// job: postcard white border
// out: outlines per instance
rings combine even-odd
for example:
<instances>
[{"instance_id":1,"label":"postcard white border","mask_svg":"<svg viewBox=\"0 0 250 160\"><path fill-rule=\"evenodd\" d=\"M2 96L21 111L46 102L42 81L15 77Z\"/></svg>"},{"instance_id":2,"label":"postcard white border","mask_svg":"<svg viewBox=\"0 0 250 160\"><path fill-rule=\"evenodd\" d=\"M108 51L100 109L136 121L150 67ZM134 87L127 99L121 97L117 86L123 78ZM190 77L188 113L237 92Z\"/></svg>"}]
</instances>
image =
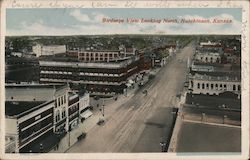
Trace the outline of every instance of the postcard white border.
<instances>
[{"instance_id":1,"label":"postcard white border","mask_svg":"<svg viewBox=\"0 0 250 160\"><path fill-rule=\"evenodd\" d=\"M141 0L135 1L130 0L126 1L87 1L51 0L33 0L35 1L27 0L3 0L1 4L1 42L0 40L1 48L1 61L0 65L1 83L1 92L0 96L1 100L1 108L0 112L1 114L0 143L1 141L0 148L1 150L0 159L66 159L142 159L188 159L192 160L205 159L247 159L249 156L249 72L249 7L249 1L245 0L241 1L220 0L220 1L213 0L207 1L172 1L168 0L140 1ZM5 97L4 86L5 73L4 66L5 68L4 57L5 25L6 8L242 8L242 22L243 22L241 35L242 41L242 150L241 155L228 155L220 153L214 154L209 153L208 155L192 153L188 156L176 155L176 153L90 153L68 154L4 154L4 131L5 126L4 119L5 116L4 111L4 101ZM220 33L211 33L214 35L220 35ZM171 33L167 34L171 36Z\"/></svg>"}]
</instances>

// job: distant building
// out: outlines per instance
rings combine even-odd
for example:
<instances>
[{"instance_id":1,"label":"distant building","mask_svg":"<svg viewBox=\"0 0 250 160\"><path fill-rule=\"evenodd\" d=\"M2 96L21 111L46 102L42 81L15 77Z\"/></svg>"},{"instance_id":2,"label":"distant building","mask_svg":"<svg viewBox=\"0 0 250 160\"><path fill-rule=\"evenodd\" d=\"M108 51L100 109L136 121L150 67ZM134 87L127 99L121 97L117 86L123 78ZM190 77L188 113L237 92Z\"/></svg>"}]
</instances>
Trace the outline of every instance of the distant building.
<instances>
[{"instance_id":1,"label":"distant building","mask_svg":"<svg viewBox=\"0 0 250 160\"><path fill-rule=\"evenodd\" d=\"M208 41L209 42L201 42L199 43L199 47L197 49L202 52L217 52L221 53L223 51L223 47L221 43Z\"/></svg>"},{"instance_id":2,"label":"distant building","mask_svg":"<svg viewBox=\"0 0 250 160\"><path fill-rule=\"evenodd\" d=\"M205 74L197 74L197 73L189 78L189 91L190 89L193 94L200 94L217 95L224 92L229 91L234 93L240 96L241 94L241 80L240 75L232 75L224 73L220 73L216 75L213 72L213 75L209 75L209 73Z\"/></svg>"},{"instance_id":3,"label":"distant building","mask_svg":"<svg viewBox=\"0 0 250 160\"><path fill-rule=\"evenodd\" d=\"M195 56L194 60L199 62L208 63L220 63L221 61L221 57L219 53L203 52L205 53L198 52L200 53L196 53Z\"/></svg>"},{"instance_id":4,"label":"distant building","mask_svg":"<svg viewBox=\"0 0 250 160\"><path fill-rule=\"evenodd\" d=\"M22 57L23 55L23 53L21 52L11 52L11 55L17 57Z\"/></svg>"},{"instance_id":5,"label":"distant building","mask_svg":"<svg viewBox=\"0 0 250 160\"><path fill-rule=\"evenodd\" d=\"M32 146L36 146L40 144L43 138L41 137L52 136L55 140L58 135L62 134L70 130L74 129L74 127L78 125L86 112L91 112L88 110L89 104L89 93L79 94L72 92L68 86L56 85L8 85L6 88L5 115L6 127L6 146L5 150L9 153L16 152L29 152L30 149L32 153L33 152L37 152L37 150L33 150ZM46 148L46 144L44 144L44 152L45 152L52 148Z\"/></svg>"},{"instance_id":6,"label":"distant building","mask_svg":"<svg viewBox=\"0 0 250 160\"><path fill-rule=\"evenodd\" d=\"M198 72L213 72L214 71L214 67L210 65L205 65L192 63L191 67L190 68L191 71Z\"/></svg>"},{"instance_id":7,"label":"distant building","mask_svg":"<svg viewBox=\"0 0 250 160\"><path fill-rule=\"evenodd\" d=\"M124 58L124 57L133 56L136 54L136 49L134 48L121 48L118 50L71 50L67 51L67 55L70 57L72 57L76 58L80 61L85 62L108 62L114 60L118 60Z\"/></svg>"},{"instance_id":8,"label":"distant building","mask_svg":"<svg viewBox=\"0 0 250 160\"><path fill-rule=\"evenodd\" d=\"M54 55L56 54L65 53L66 51L66 45L46 45L48 46L44 45L38 44L32 47L32 49L33 53L36 54L37 57L44 56Z\"/></svg>"},{"instance_id":9,"label":"distant building","mask_svg":"<svg viewBox=\"0 0 250 160\"><path fill-rule=\"evenodd\" d=\"M112 94L117 93L122 93L125 88L125 84L128 78L139 71L139 62L140 56L134 56L128 57L115 61L102 63L86 62L81 62L77 61L73 62L67 62L51 61L47 60L39 61L40 67L40 83L68 83L81 84L85 85L87 90L92 93L108 93Z\"/></svg>"}]
</instances>

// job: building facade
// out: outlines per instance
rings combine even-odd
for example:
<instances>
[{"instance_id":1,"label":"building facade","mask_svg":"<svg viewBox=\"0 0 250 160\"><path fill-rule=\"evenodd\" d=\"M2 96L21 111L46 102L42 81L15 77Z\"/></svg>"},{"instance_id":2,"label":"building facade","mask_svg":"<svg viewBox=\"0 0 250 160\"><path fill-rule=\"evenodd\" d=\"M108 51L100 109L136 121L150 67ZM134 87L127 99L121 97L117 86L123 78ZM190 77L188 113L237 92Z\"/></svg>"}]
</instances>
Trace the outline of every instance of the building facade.
<instances>
[{"instance_id":1,"label":"building facade","mask_svg":"<svg viewBox=\"0 0 250 160\"><path fill-rule=\"evenodd\" d=\"M45 56L53 55L63 53L67 52L66 51L66 45L44 45L38 44L34 46L32 46L32 50L35 55L36 53L36 57Z\"/></svg>"},{"instance_id":2,"label":"building facade","mask_svg":"<svg viewBox=\"0 0 250 160\"><path fill-rule=\"evenodd\" d=\"M86 93L75 93L67 86L38 85L22 86L8 86L6 89L5 116L6 131L6 147L5 149L7 153L22 152L27 152L27 148L29 148L31 144L45 136L50 135L59 135L67 132L72 129L79 124L81 117L80 112L83 110L88 112L89 106L89 94L85 92Z\"/></svg>"},{"instance_id":3,"label":"building facade","mask_svg":"<svg viewBox=\"0 0 250 160\"><path fill-rule=\"evenodd\" d=\"M133 57L129 57L123 60L115 61L107 63L103 63L69 62L45 61L39 61L40 67L40 83L66 83L83 84L90 93L123 93L123 89L125 88L125 84L128 78L139 71L139 56L135 56Z\"/></svg>"},{"instance_id":4,"label":"building facade","mask_svg":"<svg viewBox=\"0 0 250 160\"><path fill-rule=\"evenodd\" d=\"M241 94L241 81L239 76L230 76L232 77L226 76L213 76L198 74L194 74L196 75L191 76L189 80L189 90L192 91L193 94L202 94L215 95L219 95L220 93L227 92L227 91L232 92L240 96Z\"/></svg>"},{"instance_id":5,"label":"building facade","mask_svg":"<svg viewBox=\"0 0 250 160\"><path fill-rule=\"evenodd\" d=\"M203 52L205 53L199 53L195 54L195 56L194 60L199 62L208 63L221 63L221 57L219 53Z\"/></svg>"}]
</instances>

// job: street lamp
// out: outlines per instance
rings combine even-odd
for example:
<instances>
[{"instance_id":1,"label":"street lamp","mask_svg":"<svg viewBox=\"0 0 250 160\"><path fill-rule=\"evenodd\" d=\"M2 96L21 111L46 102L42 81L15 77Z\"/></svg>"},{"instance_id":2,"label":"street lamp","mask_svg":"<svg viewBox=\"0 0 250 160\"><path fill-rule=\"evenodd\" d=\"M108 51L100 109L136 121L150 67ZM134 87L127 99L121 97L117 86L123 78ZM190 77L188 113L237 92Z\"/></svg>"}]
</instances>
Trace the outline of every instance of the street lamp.
<instances>
[{"instance_id":1,"label":"street lamp","mask_svg":"<svg viewBox=\"0 0 250 160\"><path fill-rule=\"evenodd\" d=\"M68 145L70 148L70 135L71 127L69 125L68 135L69 135L68 139L69 139L68 143L69 141Z\"/></svg>"},{"instance_id":2,"label":"street lamp","mask_svg":"<svg viewBox=\"0 0 250 160\"><path fill-rule=\"evenodd\" d=\"M165 148L167 143L165 142L160 142L160 145L163 153L165 150Z\"/></svg>"}]
</instances>

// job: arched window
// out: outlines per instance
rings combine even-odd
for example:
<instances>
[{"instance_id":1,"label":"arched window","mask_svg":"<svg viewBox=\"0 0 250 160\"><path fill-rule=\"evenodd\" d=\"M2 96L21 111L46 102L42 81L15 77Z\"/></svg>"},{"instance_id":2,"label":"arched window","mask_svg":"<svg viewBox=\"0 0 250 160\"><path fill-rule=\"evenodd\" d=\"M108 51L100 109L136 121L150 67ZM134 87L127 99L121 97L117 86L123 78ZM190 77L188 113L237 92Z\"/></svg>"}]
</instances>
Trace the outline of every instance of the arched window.
<instances>
[{"instance_id":1,"label":"arched window","mask_svg":"<svg viewBox=\"0 0 250 160\"><path fill-rule=\"evenodd\" d=\"M209 89L209 84L207 82L206 87L206 89Z\"/></svg>"},{"instance_id":2,"label":"arched window","mask_svg":"<svg viewBox=\"0 0 250 160\"><path fill-rule=\"evenodd\" d=\"M200 83L198 83L197 86L198 89L200 89Z\"/></svg>"},{"instance_id":3,"label":"arched window","mask_svg":"<svg viewBox=\"0 0 250 160\"><path fill-rule=\"evenodd\" d=\"M205 89L205 85L206 84L202 83L202 89Z\"/></svg>"},{"instance_id":4,"label":"arched window","mask_svg":"<svg viewBox=\"0 0 250 160\"><path fill-rule=\"evenodd\" d=\"M218 84L215 84L215 89L218 89Z\"/></svg>"},{"instance_id":5,"label":"arched window","mask_svg":"<svg viewBox=\"0 0 250 160\"><path fill-rule=\"evenodd\" d=\"M59 109L56 113L56 121L57 123L60 119L60 114Z\"/></svg>"},{"instance_id":6,"label":"arched window","mask_svg":"<svg viewBox=\"0 0 250 160\"><path fill-rule=\"evenodd\" d=\"M65 106L62 110L62 117L63 119L66 115L66 111Z\"/></svg>"},{"instance_id":7,"label":"arched window","mask_svg":"<svg viewBox=\"0 0 250 160\"><path fill-rule=\"evenodd\" d=\"M213 57L211 57L210 60L210 62L213 62Z\"/></svg>"},{"instance_id":8,"label":"arched window","mask_svg":"<svg viewBox=\"0 0 250 160\"><path fill-rule=\"evenodd\" d=\"M213 89L214 88L214 84L211 84L211 89Z\"/></svg>"},{"instance_id":9,"label":"arched window","mask_svg":"<svg viewBox=\"0 0 250 160\"><path fill-rule=\"evenodd\" d=\"M236 89L236 85L233 85L233 91L237 90Z\"/></svg>"},{"instance_id":10,"label":"arched window","mask_svg":"<svg viewBox=\"0 0 250 160\"><path fill-rule=\"evenodd\" d=\"M225 83L224 85L224 90L228 89L227 88L227 85Z\"/></svg>"}]
</instances>

